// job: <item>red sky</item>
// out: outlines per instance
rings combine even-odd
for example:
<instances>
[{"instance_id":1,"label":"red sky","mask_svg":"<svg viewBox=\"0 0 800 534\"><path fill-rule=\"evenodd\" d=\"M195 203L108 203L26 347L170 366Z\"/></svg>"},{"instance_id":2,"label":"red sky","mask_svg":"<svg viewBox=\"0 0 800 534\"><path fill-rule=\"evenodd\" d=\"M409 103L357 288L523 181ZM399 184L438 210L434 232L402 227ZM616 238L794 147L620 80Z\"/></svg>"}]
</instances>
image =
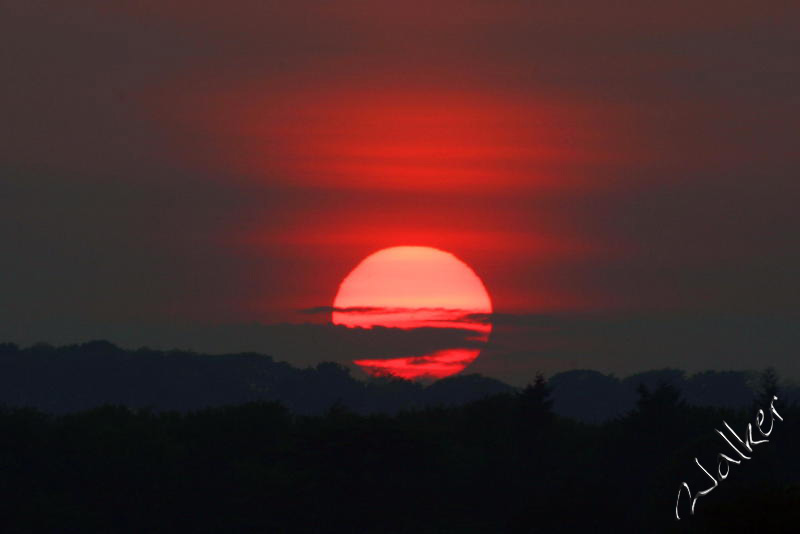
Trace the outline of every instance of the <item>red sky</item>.
<instances>
[{"instance_id":1,"label":"red sky","mask_svg":"<svg viewBox=\"0 0 800 534\"><path fill-rule=\"evenodd\" d=\"M86 1L55 6L41 1L13 0L0 6L0 32L3 36L0 149L0 236L8 249L0 282L2 337L23 343L115 335L127 344L170 344L194 326L325 322L325 315L298 312L331 304L340 280L366 255L390 245L427 245L450 251L468 263L483 279L497 312L518 318L494 330L492 351L474 369L513 381L532 373L581 366L619 372L669 365L690 368L760 367L769 362L797 376L796 302L800 264L796 132L800 109L796 2L575 2L546 5L527 2L290 2ZM253 332L246 346L306 364L313 356L292 354L292 342ZM235 350L240 340L197 342L197 350ZM543 315L564 319L548 335L536 330Z\"/></svg>"}]
</instances>

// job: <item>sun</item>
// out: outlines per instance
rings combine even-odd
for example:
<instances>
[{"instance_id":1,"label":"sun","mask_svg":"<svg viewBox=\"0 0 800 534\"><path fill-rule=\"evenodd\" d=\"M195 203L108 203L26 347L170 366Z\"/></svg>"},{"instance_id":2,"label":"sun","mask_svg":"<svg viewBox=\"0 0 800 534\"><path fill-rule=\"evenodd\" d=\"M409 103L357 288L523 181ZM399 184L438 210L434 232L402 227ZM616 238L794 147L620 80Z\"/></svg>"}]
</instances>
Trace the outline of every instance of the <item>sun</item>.
<instances>
[{"instance_id":1,"label":"sun","mask_svg":"<svg viewBox=\"0 0 800 534\"><path fill-rule=\"evenodd\" d=\"M332 322L337 325L366 328L378 326L406 329L426 327L431 328L455 328L464 330L464 346L457 346L425 354L412 354L401 357L354 360L365 372L375 376L390 375L407 379L442 378L459 372L478 357L481 345L488 341L491 325L486 319L492 311L491 299L482 281L470 267L451 253L427 246L396 246L375 252L360 262L342 281L333 304Z\"/></svg>"}]
</instances>

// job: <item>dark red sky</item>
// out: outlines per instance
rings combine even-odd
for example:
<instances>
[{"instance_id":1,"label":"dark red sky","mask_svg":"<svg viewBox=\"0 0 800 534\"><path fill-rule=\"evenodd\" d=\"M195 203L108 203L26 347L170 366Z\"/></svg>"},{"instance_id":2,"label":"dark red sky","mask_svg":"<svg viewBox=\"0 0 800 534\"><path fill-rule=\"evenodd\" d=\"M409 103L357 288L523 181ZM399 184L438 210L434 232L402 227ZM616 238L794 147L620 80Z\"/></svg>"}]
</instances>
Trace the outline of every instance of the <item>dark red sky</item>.
<instances>
[{"instance_id":1,"label":"dark red sky","mask_svg":"<svg viewBox=\"0 0 800 534\"><path fill-rule=\"evenodd\" d=\"M435 246L462 257L482 277L500 314L490 349L471 369L512 381L577 366L621 373L670 365L690 369L760 368L769 363L798 378L800 266L797 125L800 118L800 8L796 2L550 2L325 2L87 1L60 5L36 0L10 0L0 4L0 118L0 274L0 337L25 344L43 340L59 343L103 336L127 345L181 345L203 350L257 349L303 365L330 357L347 358L345 349L330 350L324 325L312 327L316 342L280 323L325 322L325 315L297 311L331 304L340 280L365 256L383 247L406 244ZM358 339L346 350L363 350Z\"/></svg>"}]
</instances>

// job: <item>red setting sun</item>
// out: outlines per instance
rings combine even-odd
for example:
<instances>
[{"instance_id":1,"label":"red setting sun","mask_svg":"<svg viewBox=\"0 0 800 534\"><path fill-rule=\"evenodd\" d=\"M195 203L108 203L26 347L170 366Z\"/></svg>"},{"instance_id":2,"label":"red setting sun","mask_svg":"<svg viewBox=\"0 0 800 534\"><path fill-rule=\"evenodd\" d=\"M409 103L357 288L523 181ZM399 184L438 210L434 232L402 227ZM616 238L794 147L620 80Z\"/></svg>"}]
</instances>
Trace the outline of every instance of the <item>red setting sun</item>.
<instances>
[{"instance_id":1,"label":"red setting sun","mask_svg":"<svg viewBox=\"0 0 800 534\"><path fill-rule=\"evenodd\" d=\"M468 331L469 347L455 347L428 354L386 359L364 359L353 361L368 373L376 376L391 375L407 379L428 378L441 378L460 372L479 355L480 349L475 345L487 342L492 325L474 318L476 314L483 316L492 312L492 304L488 293L481 280L471 268L452 254L431 247L413 246L397 246L375 252L359 263L342 282L333 304L332 323L349 327L369 328L379 326L407 329L418 328L454 328Z\"/></svg>"}]
</instances>

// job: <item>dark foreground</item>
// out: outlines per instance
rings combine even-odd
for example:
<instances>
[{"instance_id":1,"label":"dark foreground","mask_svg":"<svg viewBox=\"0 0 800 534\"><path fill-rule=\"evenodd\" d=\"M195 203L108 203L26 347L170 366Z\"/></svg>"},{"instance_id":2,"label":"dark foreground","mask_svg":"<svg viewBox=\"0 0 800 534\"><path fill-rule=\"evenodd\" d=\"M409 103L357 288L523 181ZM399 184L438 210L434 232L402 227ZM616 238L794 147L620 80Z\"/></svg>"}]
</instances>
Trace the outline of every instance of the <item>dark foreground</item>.
<instances>
[{"instance_id":1,"label":"dark foreground","mask_svg":"<svg viewBox=\"0 0 800 534\"><path fill-rule=\"evenodd\" d=\"M552 415L548 388L542 381L520 393L500 394L459 407L431 408L394 415L361 416L335 405L324 417L294 416L278 403L255 403L189 413L156 413L109 407L73 415L47 416L37 411L5 409L0 415L0 532L164 532L275 532L423 533L428 532L797 532L800 522L800 409L775 403L784 420L777 421L769 442L754 446L752 459L731 467L730 475L712 492L698 500L694 517L689 516L688 500L682 504L680 523L673 517L679 484L686 480L694 492L711 485L694 462L695 456L714 474L717 452L733 453L713 429L721 429L723 419L742 436L756 409L733 411L685 406L671 387L641 392L636 411L601 426L590 426Z\"/></svg>"}]
</instances>

